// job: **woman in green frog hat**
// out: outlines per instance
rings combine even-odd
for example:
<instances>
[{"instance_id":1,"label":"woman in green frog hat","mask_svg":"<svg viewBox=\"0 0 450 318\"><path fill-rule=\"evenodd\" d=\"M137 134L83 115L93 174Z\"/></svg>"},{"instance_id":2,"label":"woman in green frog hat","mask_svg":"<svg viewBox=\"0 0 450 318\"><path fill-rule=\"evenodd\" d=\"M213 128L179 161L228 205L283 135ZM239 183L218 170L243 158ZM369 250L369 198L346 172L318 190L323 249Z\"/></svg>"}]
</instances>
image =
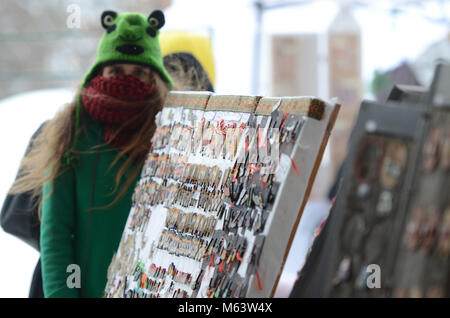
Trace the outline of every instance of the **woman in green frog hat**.
<instances>
[{"instance_id":1,"label":"woman in green frog hat","mask_svg":"<svg viewBox=\"0 0 450 318\"><path fill-rule=\"evenodd\" d=\"M31 150L24 158L21 164L21 176L16 180L10 193L18 193L43 189L41 193L34 193L39 197L41 225L40 244L43 284L45 297L101 297L106 284L108 266L118 246L131 205L131 198L134 187L147 154L155 127L155 116L160 109L173 82L164 67L159 42L159 30L164 24L164 15L159 9L146 16L140 13L118 13L106 10L101 16L101 23L105 31L98 48L96 61L85 76L73 102L66 105L43 129L33 142Z\"/></svg>"}]
</instances>

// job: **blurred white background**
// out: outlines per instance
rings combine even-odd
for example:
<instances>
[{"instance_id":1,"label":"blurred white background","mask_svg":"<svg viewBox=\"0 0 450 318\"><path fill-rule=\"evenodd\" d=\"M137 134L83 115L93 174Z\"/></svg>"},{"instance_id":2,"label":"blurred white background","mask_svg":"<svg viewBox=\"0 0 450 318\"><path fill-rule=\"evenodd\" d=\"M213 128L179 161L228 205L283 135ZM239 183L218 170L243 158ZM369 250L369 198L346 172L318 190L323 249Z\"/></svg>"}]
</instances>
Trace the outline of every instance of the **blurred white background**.
<instances>
[{"instance_id":1,"label":"blurred white background","mask_svg":"<svg viewBox=\"0 0 450 318\"><path fill-rule=\"evenodd\" d=\"M0 100L0 144L2 149L2 156L0 168L1 179L0 184L0 201L2 203L16 175L19 165L31 136L44 121L53 117L56 111L65 103L71 101L74 93L69 89L49 89L25 93ZM39 253L22 241L0 230L0 297L27 297L33 271L39 257Z\"/></svg>"},{"instance_id":2,"label":"blurred white background","mask_svg":"<svg viewBox=\"0 0 450 318\"><path fill-rule=\"evenodd\" d=\"M450 6L448 2L430 1L423 5L405 7L403 11L393 10L393 4L402 1L303 1L299 4L266 11L262 18L262 34L260 72L256 87L253 77L254 46L256 26L256 12L253 1L231 0L174 0L165 11L166 19L165 30L202 30L211 33L215 59L216 75L215 89L217 93L272 95L270 39L275 34L317 34L322 42L329 26L337 14L342 3L353 3L352 12L360 28L361 36L361 74L365 97L372 98L369 88L376 69L385 70L394 67L404 60L413 62L431 45L448 37L450 24L441 23L440 16L450 16ZM0 197L1 203L15 177L19 164L31 135L45 119L51 118L58 108L73 98L74 91L69 84L64 89L51 89L35 92L27 92L0 100L0 145L1 149L0 174ZM32 273L39 254L24 243L0 230L0 297L27 297ZM287 296L304 261L305 254L311 243L313 231L328 213L329 203L325 198L313 198L306 208L283 273L277 294L280 298ZM318 94L321 98L331 98L328 93L327 75L325 70L319 77L320 82ZM324 65L328 62L327 49L320 49L317 62ZM60 10L60 15L67 16L66 10L68 2L55 2L55 10ZM90 8L83 6L84 1L70 1L81 5L81 20ZM330 160L328 152L322 170ZM77 70L83 75L88 68ZM116 9L105 4L105 9ZM92 62L95 56L89 56Z\"/></svg>"}]
</instances>

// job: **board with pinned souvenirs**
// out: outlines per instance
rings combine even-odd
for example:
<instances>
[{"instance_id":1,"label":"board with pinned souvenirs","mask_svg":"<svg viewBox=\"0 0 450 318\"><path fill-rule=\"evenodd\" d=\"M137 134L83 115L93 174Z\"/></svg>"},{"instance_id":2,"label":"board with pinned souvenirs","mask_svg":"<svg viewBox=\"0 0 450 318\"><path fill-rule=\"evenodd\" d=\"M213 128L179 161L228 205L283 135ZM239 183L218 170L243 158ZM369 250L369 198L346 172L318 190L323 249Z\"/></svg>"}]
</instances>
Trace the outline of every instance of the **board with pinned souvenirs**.
<instances>
[{"instance_id":1,"label":"board with pinned souvenirs","mask_svg":"<svg viewBox=\"0 0 450 318\"><path fill-rule=\"evenodd\" d=\"M133 195L133 203L119 247L109 267L105 297L146 298L203 298L268 297L273 295L298 223L308 197L328 139L340 106L312 97L263 98L255 96L216 95L205 92L170 92L162 111L157 116L157 126L149 153Z\"/></svg>"},{"instance_id":2,"label":"board with pinned souvenirs","mask_svg":"<svg viewBox=\"0 0 450 318\"><path fill-rule=\"evenodd\" d=\"M436 70L433 82L431 86L429 104L430 108L423 141L416 170L416 174L401 233L400 244L396 253L393 272L393 297L450 297L450 144L450 94L448 87L450 80L450 65L439 65Z\"/></svg>"},{"instance_id":3,"label":"board with pinned souvenirs","mask_svg":"<svg viewBox=\"0 0 450 318\"><path fill-rule=\"evenodd\" d=\"M413 171L416 164L422 136L425 118L425 109L417 105L380 104L369 102L362 102L358 121L353 132L350 151L346 159L342 185L332 212L339 217L334 244L330 258L325 287L325 295L331 297L387 297L391 291L390 281L392 269L393 254L396 249L401 225L410 195L410 186L414 176Z\"/></svg>"},{"instance_id":4,"label":"board with pinned souvenirs","mask_svg":"<svg viewBox=\"0 0 450 318\"><path fill-rule=\"evenodd\" d=\"M450 79L450 67L442 65L437 68L433 84L430 89L408 87L394 90L388 103L363 102L352 134L350 150L346 159L341 187L324 229L314 243L311 253L292 292L290 297L450 297L450 215L449 208L450 170L450 100L448 86Z\"/></svg>"}]
</instances>

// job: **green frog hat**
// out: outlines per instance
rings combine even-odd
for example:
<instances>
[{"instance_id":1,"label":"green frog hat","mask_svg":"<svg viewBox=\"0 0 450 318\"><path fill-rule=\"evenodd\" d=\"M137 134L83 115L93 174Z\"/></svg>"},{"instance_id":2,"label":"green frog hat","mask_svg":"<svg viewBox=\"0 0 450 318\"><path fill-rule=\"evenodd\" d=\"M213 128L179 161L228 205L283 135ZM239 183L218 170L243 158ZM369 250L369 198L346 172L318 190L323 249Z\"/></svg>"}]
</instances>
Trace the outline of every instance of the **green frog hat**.
<instances>
[{"instance_id":1,"label":"green frog hat","mask_svg":"<svg viewBox=\"0 0 450 318\"><path fill-rule=\"evenodd\" d=\"M87 84L104 66L117 63L130 63L148 66L157 72L166 83L172 88L173 84L172 80L164 67L162 54L159 41L159 30L164 26L165 22L164 13L160 10L155 10L147 18L143 13L132 12L119 14L113 11L109 10L103 12L101 16L101 23L105 31L98 45L96 60L84 77L81 86L82 90ZM65 152L63 156L63 165L71 165L77 161L75 154L78 138L75 134L71 149ZM81 92L77 100L75 132L78 130L80 117L81 101Z\"/></svg>"},{"instance_id":2,"label":"green frog hat","mask_svg":"<svg viewBox=\"0 0 450 318\"><path fill-rule=\"evenodd\" d=\"M104 11L101 16L101 24L106 31L103 35L100 41L97 52L97 57L94 63L84 78L83 82L83 86L95 75L97 70L106 65L119 62L139 64L150 67L158 72L162 79L171 86L173 82L164 67L163 62L162 54L159 41L159 31L165 23L164 13L159 10L155 10L147 17L140 13L123 13L119 14L113 11Z\"/></svg>"}]
</instances>

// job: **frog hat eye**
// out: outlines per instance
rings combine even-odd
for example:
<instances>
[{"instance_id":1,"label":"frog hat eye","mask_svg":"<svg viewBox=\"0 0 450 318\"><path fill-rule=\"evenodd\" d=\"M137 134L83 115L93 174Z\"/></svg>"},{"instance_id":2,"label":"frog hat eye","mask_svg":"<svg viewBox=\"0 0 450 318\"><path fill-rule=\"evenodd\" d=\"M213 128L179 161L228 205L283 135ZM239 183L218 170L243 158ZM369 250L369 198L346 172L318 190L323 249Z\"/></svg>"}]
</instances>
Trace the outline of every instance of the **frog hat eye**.
<instances>
[{"instance_id":1,"label":"frog hat eye","mask_svg":"<svg viewBox=\"0 0 450 318\"><path fill-rule=\"evenodd\" d=\"M104 11L101 16L101 23L104 29L108 30L109 29L113 26L114 21L117 15L117 13L113 11L107 10L109 11Z\"/></svg>"},{"instance_id":2,"label":"frog hat eye","mask_svg":"<svg viewBox=\"0 0 450 318\"><path fill-rule=\"evenodd\" d=\"M151 37L155 37L156 35L156 30L158 30L164 26L165 22L164 13L160 10L155 10L149 15L148 20L150 27L147 28L147 32Z\"/></svg>"}]
</instances>

